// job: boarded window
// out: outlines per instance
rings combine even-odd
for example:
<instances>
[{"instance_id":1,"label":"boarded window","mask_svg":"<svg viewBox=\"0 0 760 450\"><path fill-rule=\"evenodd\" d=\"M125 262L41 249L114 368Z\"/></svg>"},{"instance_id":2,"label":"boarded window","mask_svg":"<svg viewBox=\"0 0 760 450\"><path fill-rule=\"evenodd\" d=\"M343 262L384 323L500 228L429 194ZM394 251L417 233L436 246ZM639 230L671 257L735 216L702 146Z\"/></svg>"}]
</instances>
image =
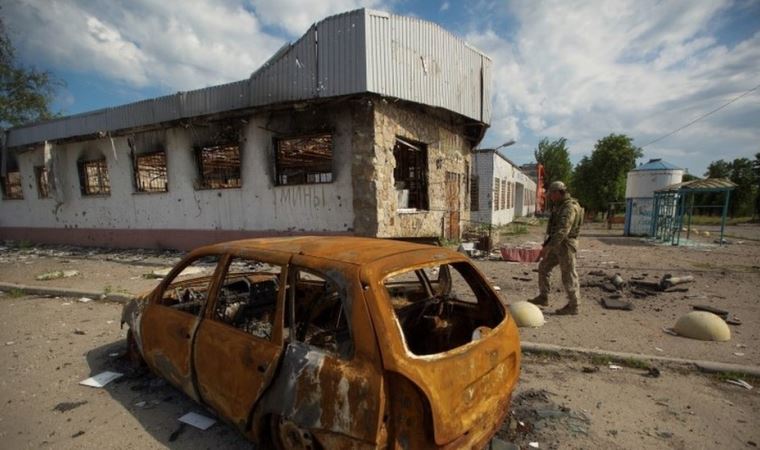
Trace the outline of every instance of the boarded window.
<instances>
[{"instance_id":1,"label":"boarded window","mask_svg":"<svg viewBox=\"0 0 760 450\"><path fill-rule=\"evenodd\" d=\"M276 181L278 185L289 185L329 183L333 181L332 163L333 145L333 139L331 133L283 139L275 140L276 156Z\"/></svg>"},{"instance_id":2,"label":"boarded window","mask_svg":"<svg viewBox=\"0 0 760 450\"><path fill-rule=\"evenodd\" d=\"M165 151L152 152L154 153L138 155L134 157L134 176L135 188L137 192L168 192L168 187L167 168L166 155Z\"/></svg>"},{"instance_id":3,"label":"boarded window","mask_svg":"<svg viewBox=\"0 0 760 450\"><path fill-rule=\"evenodd\" d=\"M472 176L470 183L470 199L471 211L479 211L479 176Z\"/></svg>"},{"instance_id":4,"label":"boarded window","mask_svg":"<svg viewBox=\"0 0 760 450\"><path fill-rule=\"evenodd\" d=\"M79 168L80 186L82 195L110 195L110 181L107 164L105 159L101 159L90 161L80 161L78 164Z\"/></svg>"},{"instance_id":5,"label":"boarded window","mask_svg":"<svg viewBox=\"0 0 760 450\"><path fill-rule=\"evenodd\" d=\"M50 196L49 181L47 168L44 166L36 166L35 169L35 173L38 195L39 198L49 198Z\"/></svg>"},{"instance_id":6,"label":"boarded window","mask_svg":"<svg viewBox=\"0 0 760 450\"><path fill-rule=\"evenodd\" d=\"M502 179L501 184L501 199L500 197L501 202L500 209L503 209L502 210L506 208L507 188L507 181Z\"/></svg>"},{"instance_id":7,"label":"boarded window","mask_svg":"<svg viewBox=\"0 0 760 450\"><path fill-rule=\"evenodd\" d=\"M426 210L428 209L428 177L427 148L424 144L411 142L406 140L397 138L394 148L394 157L396 161L396 166L394 170L395 188L400 193L399 197L408 197L407 208Z\"/></svg>"},{"instance_id":8,"label":"boarded window","mask_svg":"<svg viewBox=\"0 0 760 450\"><path fill-rule=\"evenodd\" d=\"M23 192L22 188L21 175L19 171L15 171L13 172L7 172L6 176L2 177L2 191L3 199L8 200L12 200L23 199Z\"/></svg>"},{"instance_id":9,"label":"boarded window","mask_svg":"<svg viewBox=\"0 0 760 450\"><path fill-rule=\"evenodd\" d=\"M197 155L200 174L200 179L198 185L199 189L214 189L237 188L241 188L241 170L240 147L238 143L221 145L207 146L197 148Z\"/></svg>"},{"instance_id":10,"label":"boarded window","mask_svg":"<svg viewBox=\"0 0 760 450\"><path fill-rule=\"evenodd\" d=\"M499 210L500 208L500 198L501 182L500 178L495 178L494 180L493 205L493 210Z\"/></svg>"}]
</instances>

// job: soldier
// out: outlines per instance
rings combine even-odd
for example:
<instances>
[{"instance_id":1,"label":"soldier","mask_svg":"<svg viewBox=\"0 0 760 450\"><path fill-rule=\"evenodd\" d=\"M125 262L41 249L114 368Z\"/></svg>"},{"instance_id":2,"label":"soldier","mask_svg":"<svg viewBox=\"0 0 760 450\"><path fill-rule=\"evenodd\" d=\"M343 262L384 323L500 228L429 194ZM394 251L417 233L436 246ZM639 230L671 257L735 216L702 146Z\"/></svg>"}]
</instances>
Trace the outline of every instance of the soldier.
<instances>
[{"instance_id":1,"label":"soldier","mask_svg":"<svg viewBox=\"0 0 760 450\"><path fill-rule=\"evenodd\" d=\"M578 315L578 304L580 300L578 276L576 272L576 256L578 244L578 237L583 216L583 209L575 199L570 196L564 183L560 181L554 181L549 188L549 197L552 202L551 214L546 232L546 238L539 257L540 262L538 267L540 295L528 301L541 306L548 306L548 295L550 288L549 280L551 271L555 266L559 265L563 284L568 297L568 304L554 313L560 315Z\"/></svg>"}]
</instances>

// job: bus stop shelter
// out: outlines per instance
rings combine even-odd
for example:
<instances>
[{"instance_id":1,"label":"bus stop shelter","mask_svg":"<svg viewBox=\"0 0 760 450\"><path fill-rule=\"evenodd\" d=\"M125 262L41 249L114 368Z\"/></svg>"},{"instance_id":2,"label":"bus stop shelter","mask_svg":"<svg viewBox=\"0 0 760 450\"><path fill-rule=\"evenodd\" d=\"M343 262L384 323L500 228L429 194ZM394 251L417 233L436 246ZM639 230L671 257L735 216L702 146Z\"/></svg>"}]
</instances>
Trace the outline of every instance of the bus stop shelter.
<instances>
[{"instance_id":1,"label":"bus stop shelter","mask_svg":"<svg viewBox=\"0 0 760 450\"><path fill-rule=\"evenodd\" d=\"M706 178L674 184L655 191L650 234L655 239L663 241L669 241L676 246L680 244L681 234L685 224L687 232L686 239L690 236L692 219L694 208L721 208L720 245L724 244L724 232L731 192L737 185L726 178ZM695 195L702 193L722 193L722 205L695 205Z\"/></svg>"}]
</instances>

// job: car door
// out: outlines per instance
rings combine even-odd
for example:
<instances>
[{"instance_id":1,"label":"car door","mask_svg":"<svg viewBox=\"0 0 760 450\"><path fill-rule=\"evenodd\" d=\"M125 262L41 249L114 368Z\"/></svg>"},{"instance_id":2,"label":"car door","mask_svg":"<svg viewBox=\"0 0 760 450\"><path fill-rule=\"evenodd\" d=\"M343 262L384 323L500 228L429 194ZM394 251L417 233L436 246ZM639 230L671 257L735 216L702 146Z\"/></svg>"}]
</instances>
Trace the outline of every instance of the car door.
<instances>
[{"instance_id":1,"label":"car door","mask_svg":"<svg viewBox=\"0 0 760 450\"><path fill-rule=\"evenodd\" d=\"M193 253L175 267L159 286L143 312L140 325L143 345L144 359L152 369L195 400L199 400L193 383L191 355L192 342L203 315L207 301L214 296L215 275L219 265L220 255L211 254Z\"/></svg>"},{"instance_id":2,"label":"car door","mask_svg":"<svg viewBox=\"0 0 760 450\"><path fill-rule=\"evenodd\" d=\"M284 295L285 271L287 256L257 253L256 255L246 254L232 254L226 261L215 300L208 305L205 318L199 326L193 352L198 390L202 401L236 425L244 432L250 427L251 413L258 398L270 382L282 350L282 307Z\"/></svg>"}]
</instances>

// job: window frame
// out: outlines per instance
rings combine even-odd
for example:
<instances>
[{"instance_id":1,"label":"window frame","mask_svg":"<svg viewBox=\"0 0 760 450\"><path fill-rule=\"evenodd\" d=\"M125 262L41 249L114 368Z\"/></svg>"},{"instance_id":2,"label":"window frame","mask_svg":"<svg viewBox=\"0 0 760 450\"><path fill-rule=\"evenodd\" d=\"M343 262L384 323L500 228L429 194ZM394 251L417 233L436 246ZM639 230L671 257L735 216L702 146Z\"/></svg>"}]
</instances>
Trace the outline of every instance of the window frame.
<instances>
[{"instance_id":1,"label":"window frame","mask_svg":"<svg viewBox=\"0 0 760 450\"><path fill-rule=\"evenodd\" d=\"M224 141L226 142L200 145L195 145L194 150L198 177L195 186L196 190L235 189L241 189L243 184L242 175L242 146L240 141ZM234 147L237 152L237 171L230 171L233 176L225 177L226 173L219 169L209 169L221 172L222 176L206 177L206 163L204 163L204 152L208 152L222 148L228 149ZM212 180L213 181L227 178L224 184L216 185L211 185ZM237 183L230 183L229 180L237 180Z\"/></svg>"},{"instance_id":2,"label":"window frame","mask_svg":"<svg viewBox=\"0 0 760 450\"><path fill-rule=\"evenodd\" d=\"M409 190L409 204L407 209L415 211L430 211L430 196L429 191L430 179L430 170L428 146L424 143L397 136L392 151L395 162L395 166L393 170L394 184L396 192L403 190ZM401 148L411 156L400 157ZM398 189L398 184L404 182L404 189ZM401 176L405 168L408 175ZM416 152L420 153L416 157L412 157Z\"/></svg>"},{"instance_id":3,"label":"window frame","mask_svg":"<svg viewBox=\"0 0 760 450\"><path fill-rule=\"evenodd\" d=\"M162 149L138 154L133 154L132 161L132 171L134 188L136 193L155 194L165 193L169 191L168 164L168 159L166 150ZM163 159L163 165L157 168L153 167L146 168L149 180L146 184L142 182L140 167L140 159L147 158L154 158L160 154ZM160 179L164 184L164 190L145 188L153 183L156 179ZM152 177L157 171L159 177Z\"/></svg>"},{"instance_id":4,"label":"window frame","mask_svg":"<svg viewBox=\"0 0 760 450\"><path fill-rule=\"evenodd\" d=\"M92 159L85 159L77 161L78 171L80 183L80 192L83 197L97 197L110 196L111 192L110 175L107 160L104 156L102 158ZM91 165L95 165L97 168L96 176L98 185L98 191L91 191L91 187L88 182L90 180L86 169Z\"/></svg>"},{"instance_id":5,"label":"window frame","mask_svg":"<svg viewBox=\"0 0 760 450\"><path fill-rule=\"evenodd\" d=\"M1 177L0 183L2 190L2 200L24 200L23 185L23 181L20 170L6 172L6 175ZM11 183L10 176L12 173L18 182Z\"/></svg>"},{"instance_id":6,"label":"window frame","mask_svg":"<svg viewBox=\"0 0 760 450\"><path fill-rule=\"evenodd\" d=\"M35 178L38 197L40 199L51 198L49 176L49 172L46 166L42 165L40 166L35 166L34 169Z\"/></svg>"},{"instance_id":7,"label":"window frame","mask_svg":"<svg viewBox=\"0 0 760 450\"><path fill-rule=\"evenodd\" d=\"M274 175L273 180L275 186L290 186L301 185L330 184L336 181L334 164L335 144L335 137L332 131L313 133L297 135L275 137L272 139L274 152ZM282 173L285 169L283 165L281 153L281 143L288 141L294 141L325 138L329 137L329 172L321 171L309 172L309 162L305 162L302 167L298 168L295 175L286 174ZM288 181L289 176L301 176L304 178L294 181ZM329 175L328 179L321 179L325 175ZM310 176L315 176L318 178L310 180ZM318 162L318 158L314 157L313 160Z\"/></svg>"}]
</instances>

